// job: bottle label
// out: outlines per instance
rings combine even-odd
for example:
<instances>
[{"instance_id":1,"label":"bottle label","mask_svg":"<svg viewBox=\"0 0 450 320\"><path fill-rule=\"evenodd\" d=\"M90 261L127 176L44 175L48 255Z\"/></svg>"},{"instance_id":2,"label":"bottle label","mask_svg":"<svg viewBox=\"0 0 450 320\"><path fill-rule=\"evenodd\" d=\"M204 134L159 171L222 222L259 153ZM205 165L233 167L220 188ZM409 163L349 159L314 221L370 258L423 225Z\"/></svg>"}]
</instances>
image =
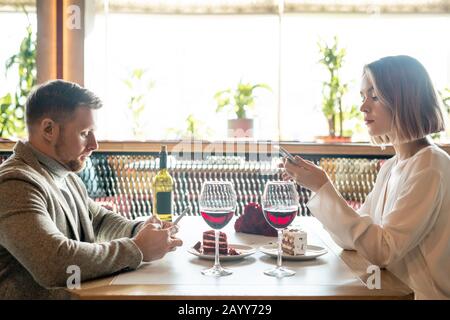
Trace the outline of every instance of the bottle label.
<instances>
[{"instance_id":1,"label":"bottle label","mask_svg":"<svg viewBox=\"0 0 450 320\"><path fill-rule=\"evenodd\" d=\"M171 214L172 212L172 192L158 192L156 202L157 206L156 210L157 214Z\"/></svg>"}]
</instances>

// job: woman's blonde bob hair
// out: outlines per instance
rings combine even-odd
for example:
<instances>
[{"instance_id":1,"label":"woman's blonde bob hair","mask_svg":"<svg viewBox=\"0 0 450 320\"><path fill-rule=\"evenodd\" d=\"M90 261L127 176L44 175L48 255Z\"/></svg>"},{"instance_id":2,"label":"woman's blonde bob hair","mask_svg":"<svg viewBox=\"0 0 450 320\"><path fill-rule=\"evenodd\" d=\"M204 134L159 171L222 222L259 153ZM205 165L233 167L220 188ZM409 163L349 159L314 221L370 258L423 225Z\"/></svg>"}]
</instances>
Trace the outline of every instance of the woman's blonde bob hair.
<instances>
[{"instance_id":1,"label":"woman's blonde bob hair","mask_svg":"<svg viewBox=\"0 0 450 320\"><path fill-rule=\"evenodd\" d=\"M427 71L419 61L409 56L403 55L398 56L388 56L375 61L365 66L363 73L369 78L373 85L375 93L383 104L388 108L392 116L392 135L376 136L372 136L372 143L384 145L390 143L403 143L420 139L430 134L439 132L445 130L445 122L438 97Z\"/></svg>"}]
</instances>

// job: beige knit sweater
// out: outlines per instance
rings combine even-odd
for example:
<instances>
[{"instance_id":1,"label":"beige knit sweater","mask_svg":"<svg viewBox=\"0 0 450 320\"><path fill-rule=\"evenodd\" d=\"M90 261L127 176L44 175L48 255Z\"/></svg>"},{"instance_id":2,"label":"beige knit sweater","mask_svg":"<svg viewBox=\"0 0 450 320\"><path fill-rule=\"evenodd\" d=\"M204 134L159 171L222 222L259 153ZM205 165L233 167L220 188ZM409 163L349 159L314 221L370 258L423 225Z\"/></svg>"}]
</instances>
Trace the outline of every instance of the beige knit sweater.
<instances>
[{"instance_id":1,"label":"beige knit sweater","mask_svg":"<svg viewBox=\"0 0 450 320\"><path fill-rule=\"evenodd\" d=\"M127 268L136 269L142 261L142 253L130 238L136 224L100 206L90 199L82 181L76 174L70 173L67 177L67 184L75 201L82 232L78 232L73 216L63 195L53 179L37 160L28 143L18 142L14 148L14 154L0 166L0 299L42 299L69 298L68 293L64 289L72 273L68 273L68 267L74 265L81 269L81 281L110 274Z\"/></svg>"}]
</instances>

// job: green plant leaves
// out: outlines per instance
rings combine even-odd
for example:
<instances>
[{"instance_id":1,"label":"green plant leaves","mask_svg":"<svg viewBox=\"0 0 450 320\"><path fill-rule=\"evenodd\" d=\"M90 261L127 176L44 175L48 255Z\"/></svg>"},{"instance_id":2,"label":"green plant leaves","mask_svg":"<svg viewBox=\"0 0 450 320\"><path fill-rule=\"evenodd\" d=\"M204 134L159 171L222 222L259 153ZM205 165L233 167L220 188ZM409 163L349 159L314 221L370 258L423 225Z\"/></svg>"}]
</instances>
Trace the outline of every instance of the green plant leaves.
<instances>
[{"instance_id":1,"label":"green plant leaves","mask_svg":"<svg viewBox=\"0 0 450 320\"><path fill-rule=\"evenodd\" d=\"M324 65L329 73L329 80L322 83L323 87L322 88L322 111L328 121L329 127L329 135L334 136L336 132L336 120L339 124L339 135L342 136L345 134L343 126L344 120L349 118L346 118L346 114L342 107L342 98L348 90L348 84L342 84L340 79L339 72L343 64L346 53L345 48L338 48L338 39L336 35L332 45L319 41L318 44L319 50L323 57L318 61L323 65Z\"/></svg>"},{"instance_id":2,"label":"green plant leaves","mask_svg":"<svg viewBox=\"0 0 450 320\"><path fill-rule=\"evenodd\" d=\"M269 85L262 83L256 84L244 83L241 79L234 91L230 88L223 90L219 91L215 93L214 98L217 103L216 112L222 111L226 108L233 110L236 115L238 119L246 118L246 111L254 108L256 96L254 93L255 89L264 89L273 92Z\"/></svg>"},{"instance_id":3,"label":"green plant leaves","mask_svg":"<svg viewBox=\"0 0 450 320\"><path fill-rule=\"evenodd\" d=\"M155 86L154 81L149 80L145 77L147 73L146 69L137 68L130 71L128 78L122 80L122 81L129 91L130 96L127 105L129 113L131 117L133 134L135 138L144 138L144 132L145 124L143 121L143 114L146 108L146 103L145 99L148 95L151 90Z\"/></svg>"},{"instance_id":4,"label":"green plant leaves","mask_svg":"<svg viewBox=\"0 0 450 320\"><path fill-rule=\"evenodd\" d=\"M443 91L438 91L439 94L443 104L447 113L450 113L450 87L447 87L442 90Z\"/></svg>"},{"instance_id":5,"label":"green plant leaves","mask_svg":"<svg viewBox=\"0 0 450 320\"><path fill-rule=\"evenodd\" d=\"M214 96L214 98L217 102L216 112L220 112L221 111L227 106L231 105L231 89L226 89L224 90L218 91Z\"/></svg>"},{"instance_id":6,"label":"green plant leaves","mask_svg":"<svg viewBox=\"0 0 450 320\"><path fill-rule=\"evenodd\" d=\"M166 132L169 134L174 134L180 139L186 139L190 138L199 139L204 139L212 134L212 130L202 121L196 118L193 114L189 114L185 120L186 126L184 129L172 128L167 129Z\"/></svg>"},{"instance_id":7,"label":"green plant leaves","mask_svg":"<svg viewBox=\"0 0 450 320\"><path fill-rule=\"evenodd\" d=\"M0 137L9 138L23 137L25 134L25 123L24 119L26 99L36 82L36 36L30 23L26 28L26 35L21 42L18 52L7 59L5 65L6 69L5 74L7 78L9 72L16 66L19 78L16 90L13 94L9 93L5 93L0 99L0 106L1 110L0 121Z\"/></svg>"}]
</instances>

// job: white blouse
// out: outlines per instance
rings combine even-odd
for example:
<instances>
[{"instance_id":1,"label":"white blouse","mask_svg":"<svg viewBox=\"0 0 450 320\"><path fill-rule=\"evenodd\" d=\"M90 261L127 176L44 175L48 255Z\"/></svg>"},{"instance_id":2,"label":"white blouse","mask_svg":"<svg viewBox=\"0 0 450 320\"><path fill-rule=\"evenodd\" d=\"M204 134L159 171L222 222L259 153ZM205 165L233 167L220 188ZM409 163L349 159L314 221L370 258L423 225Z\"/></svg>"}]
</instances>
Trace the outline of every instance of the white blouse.
<instances>
[{"instance_id":1,"label":"white blouse","mask_svg":"<svg viewBox=\"0 0 450 320\"><path fill-rule=\"evenodd\" d=\"M307 204L311 212L323 225L338 245L346 249L355 249L370 262L382 268L388 269L412 289L414 290L416 299L450 299L450 158L446 152L433 145L422 149L413 156L405 160L398 161L396 156L386 161L382 166L376 180L375 186L360 209L356 211L350 207L330 182L323 185Z\"/></svg>"}]
</instances>

